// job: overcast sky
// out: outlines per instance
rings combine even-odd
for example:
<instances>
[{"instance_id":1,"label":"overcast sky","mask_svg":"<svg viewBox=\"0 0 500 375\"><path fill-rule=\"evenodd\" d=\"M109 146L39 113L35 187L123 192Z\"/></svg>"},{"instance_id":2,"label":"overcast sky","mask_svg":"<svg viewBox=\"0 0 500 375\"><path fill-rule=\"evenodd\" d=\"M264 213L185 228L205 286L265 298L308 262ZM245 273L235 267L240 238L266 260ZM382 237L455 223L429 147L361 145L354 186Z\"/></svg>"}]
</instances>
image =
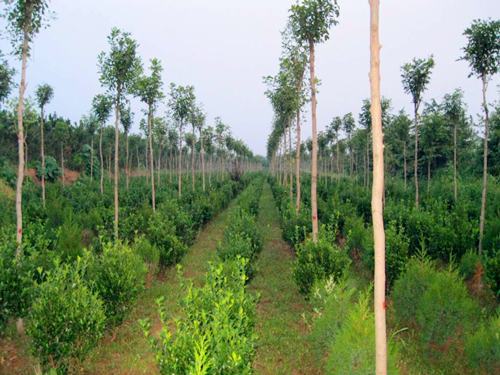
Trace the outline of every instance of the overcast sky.
<instances>
[{"instance_id":1,"label":"overcast sky","mask_svg":"<svg viewBox=\"0 0 500 375\"><path fill-rule=\"evenodd\" d=\"M266 140L271 128L273 112L264 93L263 76L277 73L280 50L280 33L286 22L291 0L51 0L50 5L56 16L51 25L37 36L28 68L28 94L32 95L37 85L46 82L54 87L55 95L47 109L75 121L89 111L92 97L102 91L98 80L97 54L107 48L107 36L114 25L128 32L140 43L139 52L144 62L155 56L163 62L165 89L170 82L194 85L197 97L207 112L209 126L217 115L230 125L235 136L244 140L256 153L265 154ZM391 99L394 110L404 108L410 112L410 98L403 93L400 78L400 66L413 58L434 55L436 64L425 100L438 99L455 88L462 87L471 114L480 112L481 88L479 80L467 77L469 71L466 63L458 60L465 42L462 32L475 18L500 18L500 0L381 0L381 71L383 95ZM332 30L330 40L317 48L317 76L321 81L318 103L318 127L323 130L333 116L353 112L357 118L362 99L369 96L369 0L339 0L340 10L339 24ZM499 78L497 74L489 88L489 101L499 100ZM142 108L139 103L134 103L135 125L133 129L137 132ZM0 40L0 49L5 53L11 50L8 40ZM9 59L19 72L19 61ZM304 128L305 137L311 133L307 124Z\"/></svg>"}]
</instances>

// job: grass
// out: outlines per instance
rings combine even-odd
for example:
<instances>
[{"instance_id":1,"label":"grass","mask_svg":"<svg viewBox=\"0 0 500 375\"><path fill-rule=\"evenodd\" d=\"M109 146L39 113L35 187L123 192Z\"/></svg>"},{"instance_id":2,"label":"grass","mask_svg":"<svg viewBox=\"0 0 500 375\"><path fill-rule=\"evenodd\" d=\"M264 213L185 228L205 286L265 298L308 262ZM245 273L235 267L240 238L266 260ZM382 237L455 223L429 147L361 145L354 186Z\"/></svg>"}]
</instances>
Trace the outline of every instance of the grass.
<instances>
[{"instance_id":1,"label":"grass","mask_svg":"<svg viewBox=\"0 0 500 375\"><path fill-rule=\"evenodd\" d=\"M264 244L263 249L256 263L256 277L251 281L250 289L260 294L260 300L257 307L257 333L259 337L254 369L259 374L317 374L322 373L316 366L313 354L307 339L309 329L305 319L312 313L309 305L299 293L293 279L292 272L294 257L293 251L282 239L278 213L268 184L265 184L262 194L258 222L264 236Z\"/></svg>"}]
</instances>

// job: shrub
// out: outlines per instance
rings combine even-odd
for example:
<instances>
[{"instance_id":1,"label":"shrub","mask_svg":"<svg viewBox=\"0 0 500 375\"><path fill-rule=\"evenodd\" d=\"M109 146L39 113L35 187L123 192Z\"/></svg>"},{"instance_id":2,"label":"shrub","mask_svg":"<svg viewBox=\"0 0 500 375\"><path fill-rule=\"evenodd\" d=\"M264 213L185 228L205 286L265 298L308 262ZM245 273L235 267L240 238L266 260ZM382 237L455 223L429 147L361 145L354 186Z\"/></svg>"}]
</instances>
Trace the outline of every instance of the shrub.
<instances>
[{"instance_id":1,"label":"shrub","mask_svg":"<svg viewBox=\"0 0 500 375\"><path fill-rule=\"evenodd\" d=\"M186 296L181 303L185 318L176 321L175 336L170 330L166 316L166 312L160 299L159 303L160 317L163 325L159 338L152 337L150 322L141 321L145 335L149 340L155 353L158 366L161 374L221 374L236 375L253 373L252 362L254 354L255 336L253 332L255 323L255 301L245 290L246 277L244 272L246 260L238 258L236 261L220 263L216 265L211 265L203 287L197 289L190 284Z\"/></svg>"},{"instance_id":2,"label":"shrub","mask_svg":"<svg viewBox=\"0 0 500 375\"><path fill-rule=\"evenodd\" d=\"M394 221L391 221L385 230L386 248L386 256L385 260L386 270L386 283L388 288L390 288L401 272L404 268L408 258L409 244L409 238L405 235L403 227L401 225L397 225ZM372 273L374 269L374 251L373 247L369 247L363 254L364 263Z\"/></svg>"},{"instance_id":3,"label":"shrub","mask_svg":"<svg viewBox=\"0 0 500 375\"><path fill-rule=\"evenodd\" d=\"M460 261L459 270L461 275L467 280L471 279L474 275L477 269L477 266L482 264L481 258L477 253L477 251L469 250L462 257Z\"/></svg>"},{"instance_id":4,"label":"shrub","mask_svg":"<svg viewBox=\"0 0 500 375\"><path fill-rule=\"evenodd\" d=\"M331 343L327 361L327 370L328 374L351 375L364 374L375 374L375 332L374 315L370 308L370 302L369 293L365 292L360 297L357 303L351 307L334 338ZM399 372L396 366L398 359L398 350L390 340L388 343L388 374L398 374Z\"/></svg>"},{"instance_id":5,"label":"shrub","mask_svg":"<svg viewBox=\"0 0 500 375\"><path fill-rule=\"evenodd\" d=\"M411 259L405 272L396 282L394 288L393 299L396 317L400 323L414 328L423 349L427 355L443 362L449 359L442 353L457 349L457 345L450 344L462 339L465 332L472 328L479 314L479 310L476 303L469 297L465 284L456 270L436 270L431 262L424 260Z\"/></svg>"},{"instance_id":6,"label":"shrub","mask_svg":"<svg viewBox=\"0 0 500 375\"><path fill-rule=\"evenodd\" d=\"M160 253L157 247L149 242L149 241L146 237L142 235L135 238L135 241L133 247L134 252L139 255L148 268L150 273L154 273L158 270L160 257Z\"/></svg>"},{"instance_id":7,"label":"shrub","mask_svg":"<svg viewBox=\"0 0 500 375\"><path fill-rule=\"evenodd\" d=\"M488 257L485 263L486 267L486 277L489 284L494 293L497 298L497 300L500 299L500 251L498 251L493 256Z\"/></svg>"},{"instance_id":8,"label":"shrub","mask_svg":"<svg viewBox=\"0 0 500 375\"><path fill-rule=\"evenodd\" d=\"M231 232L226 234L225 234L223 242L219 243L217 247L217 254L222 261L233 260L239 257L247 259L245 272L249 279L253 276L253 272L252 262L255 256L255 252L250 238L239 232Z\"/></svg>"},{"instance_id":9,"label":"shrub","mask_svg":"<svg viewBox=\"0 0 500 375\"><path fill-rule=\"evenodd\" d=\"M80 275L80 270L68 265L63 265L53 271L49 276L46 281L37 288L37 297L32 306L28 322L27 331L31 339L31 344L33 352L39 359L44 369L51 367L58 368L60 372L65 373L73 361L77 360L81 361L85 356L96 344L103 332L105 317L102 302L96 293L92 292L85 284Z\"/></svg>"},{"instance_id":10,"label":"shrub","mask_svg":"<svg viewBox=\"0 0 500 375\"><path fill-rule=\"evenodd\" d=\"M317 244L310 239L306 240L297 250L297 258L294 265L294 278L298 286L301 293L307 296L315 282L322 280L328 277L333 277L336 281L342 276L350 264L350 260L347 254L334 244L332 238L327 234L320 234Z\"/></svg>"},{"instance_id":11,"label":"shrub","mask_svg":"<svg viewBox=\"0 0 500 375\"><path fill-rule=\"evenodd\" d=\"M62 173L56 160L51 156L46 156L45 161L45 177L46 181L54 182ZM39 161L36 166L36 170L37 176L40 180L42 177L42 173L43 173L41 164Z\"/></svg>"},{"instance_id":12,"label":"shrub","mask_svg":"<svg viewBox=\"0 0 500 375\"><path fill-rule=\"evenodd\" d=\"M476 330L467 337L465 343L465 353L469 367L474 373L489 374L499 373L500 369L500 315L498 315L485 322Z\"/></svg>"},{"instance_id":13,"label":"shrub","mask_svg":"<svg viewBox=\"0 0 500 375\"><path fill-rule=\"evenodd\" d=\"M143 291L146 271L145 265L139 255L135 254L129 246L120 243L116 244L108 243L103 243L103 253L98 256L94 256L87 254L88 265L87 274L87 278L90 287L93 291L97 292L104 302L104 308L108 323L112 324L116 324L122 321L139 292Z\"/></svg>"},{"instance_id":14,"label":"shrub","mask_svg":"<svg viewBox=\"0 0 500 375\"><path fill-rule=\"evenodd\" d=\"M187 246L183 243L180 240L176 235L175 230L175 225L170 221L166 220L160 215L157 213L152 215L149 221L147 236L151 243L155 245L160 252L160 266L165 267L179 262L187 251Z\"/></svg>"},{"instance_id":15,"label":"shrub","mask_svg":"<svg viewBox=\"0 0 500 375\"><path fill-rule=\"evenodd\" d=\"M238 234L249 239L252 247L253 252L256 253L260 251L262 247L262 238L253 216L243 210L239 209L234 212L229 221L229 224L226 229L224 235L224 241L229 242L231 238L226 238L235 235L233 234Z\"/></svg>"},{"instance_id":16,"label":"shrub","mask_svg":"<svg viewBox=\"0 0 500 375\"><path fill-rule=\"evenodd\" d=\"M63 225L57 230L57 234L56 249L62 260L66 262L70 262L76 260L77 257L83 255L82 236L82 228L78 225L71 219L65 221Z\"/></svg>"},{"instance_id":17,"label":"shrub","mask_svg":"<svg viewBox=\"0 0 500 375\"><path fill-rule=\"evenodd\" d=\"M373 252L373 236L371 228L365 226L364 221L362 217L350 215L346 217L344 227L344 232L347 238L347 245L348 249L352 252L360 252L361 256L363 256L367 253Z\"/></svg>"}]
</instances>

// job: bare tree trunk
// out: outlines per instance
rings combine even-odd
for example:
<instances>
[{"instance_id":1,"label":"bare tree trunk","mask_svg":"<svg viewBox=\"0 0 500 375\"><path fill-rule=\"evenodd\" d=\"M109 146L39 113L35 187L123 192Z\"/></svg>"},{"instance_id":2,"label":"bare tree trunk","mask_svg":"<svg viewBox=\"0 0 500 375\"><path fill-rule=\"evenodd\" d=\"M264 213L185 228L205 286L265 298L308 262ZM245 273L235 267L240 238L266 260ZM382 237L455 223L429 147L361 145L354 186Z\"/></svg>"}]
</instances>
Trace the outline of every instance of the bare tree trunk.
<instances>
[{"instance_id":1,"label":"bare tree trunk","mask_svg":"<svg viewBox=\"0 0 500 375\"><path fill-rule=\"evenodd\" d=\"M300 166L301 138L300 115L300 108L296 115L296 145L295 166L296 188L296 211L297 215L300 211L301 201L301 194L300 171ZM298 92L302 91L299 88Z\"/></svg>"},{"instance_id":2,"label":"bare tree trunk","mask_svg":"<svg viewBox=\"0 0 500 375\"><path fill-rule=\"evenodd\" d=\"M101 124L100 131L99 140L99 144L100 164L100 189L101 195L103 194L104 190L103 184L104 178L104 162L102 146L103 130L103 124Z\"/></svg>"},{"instance_id":3,"label":"bare tree trunk","mask_svg":"<svg viewBox=\"0 0 500 375\"><path fill-rule=\"evenodd\" d=\"M129 179L130 175L129 166L129 145L128 132L125 132L125 144L126 152L125 163L126 183L126 189L128 192L129 188Z\"/></svg>"},{"instance_id":4,"label":"bare tree trunk","mask_svg":"<svg viewBox=\"0 0 500 375\"><path fill-rule=\"evenodd\" d=\"M202 186L204 192L206 190L205 175L205 154L203 138L202 133L202 129L200 126L200 130L201 158L202 178Z\"/></svg>"},{"instance_id":5,"label":"bare tree trunk","mask_svg":"<svg viewBox=\"0 0 500 375\"><path fill-rule=\"evenodd\" d=\"M288 154L289 174L289 181L290 187L289 189L291 203L293 200L293 165L292 156L291 125L291 120L289 120L288 125L289 123L288 130Z\"/></svg>"},{"instance_id":6,"label":"bare tree trunk","mask_svg":"<svg viewBox=\"0 0 500 375\"><path fill-rule=\"evenodd\" d=\"M44 109L42 105L41 110L40 132L40 137L41 167L42 172L41 175L42 199L43 208L47 207L46 206L46 200L45 179L45 168L46 170L45 162L44 141Z\"/></svg>"},{"instance_id":7,"label":"bare tree trunk","mask_svg":"<svg viewBox=\"0 0 500 375\"><path fill-rule=\"evenodd\" d=\"M94 157L94 134L92 134L91 139L91 153L90 176L92 182L93 180L93 175Z\"/></svg>"},{"instance_id":8,"label":"bare tree trunk","mask_svg":"<svg viewBox=\"0 0 500 375\"><path fill-rule=\"evenodd\" d=\"M419 137L418 126L419 121L418 110L419 104L415 102L414 107L414 111L415 133L415 138L414 165L414 169L415 191L415 202L417 209L419 206L419 194L418 171L418 141Z\"/></svg>"},{"instance_id":9,"label":"bare tree trunk","mask_svg":"<svg viewBox=\"0 0 500 375\"><path fill-rule=\"evenodd\" d=\"M179 142L178 161L178 196L181 197L182 193L182 124L179 129Z\"/></svg>"},{"instance_id":10,"label":"bare tree trunk","mask_svg":"<svg viewBox=\"0 0 500 375\"><path fill-rule=\"evenodd\" d=\"M153 144L152 135L152 129L153 119L152 106L149 106L148 117L148 134L149 152L150 166L149 164L150 169L151 189L152 207L154 213L156 209L155 189L154 166Z\"/></svg>"},{"instance_id":11,"label":"bare tree trunk","mask_svg":"<svg viewBox=\"0 0 500 375\"><path fill-rule=\"evenodd\" d=\"M404 171L404 187L406 191L407 185L407 166L406 149L406 142L404 142L403 145L403 155L404 163L403 167Z\"/></svg>"},{"instance_id":12,"label":"bare tree trunk","mask_svg":"<svg viewBox=\"0 0 500 375\"><path fill-rule=\"evenodd\" d=\"M194 192L195 188L195 127L193 126L192 134L192 138L191 157L191 166L192 184L192 189Z\"/></svg>"},{"instance_id":13,"label":"bare tree trunk","mask_svg":"<svg viewBox=\"0 0 500 375\"><path fill-rule=\"evenodd\" d=\"M18 145L18 170L16 184L16 240L17 244L16 253L16 258L20 259L22 252L23 217L22 214L22 193L24 177L24 160L24 129L23 125L24 103L24 96L26 88L26 72L28 49L28 44L29 38L28 33L25 29L24 34L22 48L22 58L21 79L19 87L19 99L17 109L17 117L18 127L17 131Z\"/></svg>"},{"instance_id":14,"label":"bare tree trunk","mask_svg":"<svg viewBox=\"0 0 500 375\"><path fill-rule=\"evenodd\" d=\"M65 175L64 158L64 145L65 144L61 143L61 169L62 173L61 177L62 181L62 185L65 186Z\"/></svg>"},{"instance_id":15,"label":"bare tree trunk","mask_svg":"<svg viewBox=\"0 0 500 375\"><path fill-rule=\"evenodd\" d=\"M479 236L479 243L478 252L481 256L482 253L483 239L485 220L485 215L487 194L488 172L487 170L488 166L487 162L488 152L489 123L489 117L488 106L486 97L487 85L487 78L484 74L482 77L482 86L483 104L483 108L485 113L484 124L484 131L483 154L483 180L482 197L481 204Z\"/></svg>"},{"instance_id":16,"label":"bare tree trunk","mask_svg":"<svg viewBox=\"0 0 500 375\"><path fill-rule=\"evenodd\" d=\"M313 242L317 243L318 237L318 228L317 205L317 198L316 194L317 190L317 159L318 155L317 144L317 128L316 109L317 105L316 100L315 64L315 54L314 43L311 39L309 42L310 62L310 75L311 97L312 134L312 154L311 177L311 202L312 224L312 234Z\"/></svg>"},{"instance_id":17,"label":"bare tree trunk","mask_svg":"<svg viewBox=\"0 0 500 375\"><path fill-rule=\"evenodd\" d=\"M117 90L117 99L115 105L115 143L114 168L114 237L115 241L118 240L119 210L119 154L119 138L120 108L119 100L120 96L120 90Z\"/></svg>"},{"instance_id":18,"label":"bare tree trunk","mask_svg":"<svg viewBox=\"0 0 500 375\"><path fill-rule=\"evenodd\" d=\"M374 239L375 262L374 283L374 302L376 349L376 375L387 375L387 353L386 320L385 281L385 237L383 215L384 177L384 153L380 89L380 54L379 31L379 0L370 0L370 33L371 67L370 71L371 93L371 105L373 156L373 174L372 197L371 201Z\"/></svg>"},{"instance_id":19,"label":"bare tree trunk","mask_svg":"<svg viewBox=\"0 0 500 375\"><path fill-rule=\"evenodd\" d=\"M454 172L454 197L456 202L458 198L457 173L457 125L455 122L454 127L453 135L454 149L454 168L453 166Z\"/></svg>"}]
</instances>

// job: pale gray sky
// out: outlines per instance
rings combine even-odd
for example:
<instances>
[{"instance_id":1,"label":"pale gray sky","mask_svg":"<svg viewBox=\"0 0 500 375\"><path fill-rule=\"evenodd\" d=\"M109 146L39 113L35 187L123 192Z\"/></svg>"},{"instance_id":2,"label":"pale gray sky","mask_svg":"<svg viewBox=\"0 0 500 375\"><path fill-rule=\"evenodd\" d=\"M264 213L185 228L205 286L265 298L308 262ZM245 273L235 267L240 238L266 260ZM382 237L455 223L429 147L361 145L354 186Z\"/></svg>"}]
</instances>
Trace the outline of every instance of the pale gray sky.
<instances>
[{"instance_id":1,"label":"pale gray sky","mask_svg":"<svg viewBox=\"0 0 500 375\"><path fill-rule=\"evenodd\" d=\"M198 100L203 103L210 125L216 115L232 126L233 134L242 139L257 153L265 154L266 140L272 124L272 109L264 95L263 75L276 74L280 52L280 32L284 27L292 0L53 0L49 3L56 16L49 27L36 38L28 70L28 94L32 94L38 84L47 82L55 88L55 96L48 109L76 121L89 110L93 95L102 91L98 80L97 54L108 47L106 38L113 26L129 31L140 45L139 51L144 61L156 56L163 62L165 89L169 82L195 85ZM457 87L463 88L471 114L480 112L480 81L468 77L468 68L465 62L458 61L465 40L461 32L476 18L500 18L500 0L381 0L381 70L383 95L391 98L394 109L405 108L410 111L410 98L403 93L400 81L400 66L414 57L425 57L434 53L436 65L425 99L440 98ZM339 0L341 12L339 23L331 32L331 39L317 49L317 74L322 82L318 99L318 128L323 129L333 116L353 112L357 115L362 99L369 96L369 15L368 0ZM499 100L499 76L490 83L489 101ZM135 102L135 131L138 131L141 105ZM7 40L0 40L0 49L5 53L11 49ZM303 135L308 136L310 131L307 123ZM11 60L19 71L19 63Z\"/></svg>"}]
</instances>

